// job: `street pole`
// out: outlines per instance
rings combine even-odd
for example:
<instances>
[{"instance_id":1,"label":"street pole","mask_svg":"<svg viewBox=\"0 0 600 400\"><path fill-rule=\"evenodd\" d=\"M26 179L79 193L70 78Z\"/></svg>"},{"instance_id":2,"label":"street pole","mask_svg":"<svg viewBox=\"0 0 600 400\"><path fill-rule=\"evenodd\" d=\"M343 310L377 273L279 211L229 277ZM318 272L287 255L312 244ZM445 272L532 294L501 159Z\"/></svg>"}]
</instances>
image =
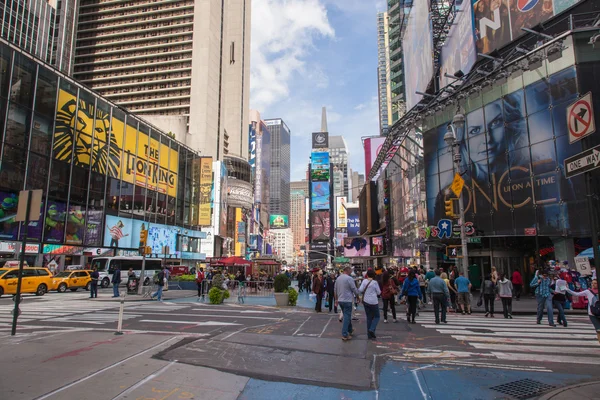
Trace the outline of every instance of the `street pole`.
<instances>
[{"instance_id":1,"label":"street pole","mask_svg":"<svg viewBox=\"0 0 600 400\"><path fill-rule=\"evenodd\" d=\"M468 248L466 235L465 228L465 220L464 199L464 195L461 191L461 195L459 197L459 213L460 213L459 217L460 231L462 251L462 269L465 277L468 277L469 273L468 268ZM457 161L457 170L459 165Z\"/></svg>"},{"instance_id":2,"label":"street pole","mask_svg":"<svg viewBox=\"0 0 600 400\"><path fill-rule=\"evenodd\" d=\"M590 222L592 245L594 260L594 264L596 272L596 280L600 279L600 251L598 247L598 235L597 214L594 207L592 196L592 177L591 172L585 172L587 206L589 211L590 217Z\"/></svg>"},{"instance_id":3,"label":"street pole","mask_svg":"<svg viewBox=\"0 0 600 400\"><path fill-rule=\"evenodd\" d=\"M24 222L24 230L23 237L21 245L21 251L20 258L18 275L17 288L15 296L11 334L11 336L15 336L16 332L17 322L20 311L19 304L20 306L21 295L22 279L25 257L26 245L26 241L28 233L28 229L30 214L30 207L32 196L32 191L28 189L27 194L27 202Z\"/></svg>"}]
</instances>

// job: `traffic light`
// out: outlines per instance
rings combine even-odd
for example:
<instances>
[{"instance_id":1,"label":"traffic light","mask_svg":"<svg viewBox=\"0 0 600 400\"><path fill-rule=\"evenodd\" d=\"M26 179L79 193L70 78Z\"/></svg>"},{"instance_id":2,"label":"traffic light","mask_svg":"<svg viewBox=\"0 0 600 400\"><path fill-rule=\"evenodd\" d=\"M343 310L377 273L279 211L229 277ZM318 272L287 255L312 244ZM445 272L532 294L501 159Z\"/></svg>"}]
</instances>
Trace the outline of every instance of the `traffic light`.
<instances>
[{"instance_id":1,"label":"traffic light","mask_svg":"<svg viewBox=\"0 0 600 400\"><path fill-rule=\"evenodd\" d=\"M453 201L451 200L446 200L445 202L444 200L445 210L445 215L449 217L454 217L454 210Z\"/></svg>"},{"instance_id":2,"label":"traffic light","mask_svg":"<svg viewBox=\"0 0 600 400\"><path fill-rule=\"evenodd\" d=\"M146 247L147 244L148 230L143 229L141 230L140 231L140 241L139 246L142 247Z\"/></svg>"}]
</instances>

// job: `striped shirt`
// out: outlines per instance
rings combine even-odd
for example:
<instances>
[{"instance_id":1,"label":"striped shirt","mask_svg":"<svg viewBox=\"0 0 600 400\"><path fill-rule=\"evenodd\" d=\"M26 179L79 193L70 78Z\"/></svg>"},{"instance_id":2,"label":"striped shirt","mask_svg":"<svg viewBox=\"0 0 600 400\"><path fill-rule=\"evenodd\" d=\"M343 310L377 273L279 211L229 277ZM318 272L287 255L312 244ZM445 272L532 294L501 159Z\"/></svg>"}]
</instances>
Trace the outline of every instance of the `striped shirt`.
<instances>
[{"instance_id":1,"label":"striped shirt","mask_svg":"<svg viewBox=\"0 0 600 400\"><path fill-rule=\"evenodd\" d=\"M121 229L116 225L109 229L109 231L110 235L113 239L118 240L124 237L124 235Z\"/></svg>"}]
</instances>

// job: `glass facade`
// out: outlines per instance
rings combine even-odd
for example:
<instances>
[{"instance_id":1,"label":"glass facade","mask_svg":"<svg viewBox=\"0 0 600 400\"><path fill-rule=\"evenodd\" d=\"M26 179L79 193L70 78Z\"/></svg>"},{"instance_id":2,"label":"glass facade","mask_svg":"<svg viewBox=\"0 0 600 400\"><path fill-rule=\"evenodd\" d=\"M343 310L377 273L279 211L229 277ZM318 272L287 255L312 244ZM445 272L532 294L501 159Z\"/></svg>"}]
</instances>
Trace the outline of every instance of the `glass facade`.
<instances>
[{"instance_id":1,"label":"glass facade","mask_svg":"<svg viewBox=\"0 0 600 400\"><path fill-rule=\"evenodd\" d=\"M266 124L271 136L270 187L270 201L269 214L290 215L290 169L291 155L290 151L291 139L291 132L285 123L281 120L265 120Z\"/></svg>"},{"instance_id":2,"label":"glass facade","mask_svg":"<svg viewBox=\"0 0 600 400\"><path fill-rule=\"evenodd\" d=\"M190 214L193 192L199 183L193 167L199 160L198 154L178 143L152 126L121 109L50 68L20 53L4 42L0 42L0 89L1 141L0 192L1 212L0 240L13 242L24 235L24 230L14 220L19 191L26 189L43 189L42 217L28 226L27 241L45 244L108 247L138 249L138 238L129 238L125 247L106 239L110 233L109 219L134 226L139 221L150 227L156 224L166 229L170 226L193 230L196 222ZM177 250L171 247L170 255Z\"/></svg>"}]
</instances>

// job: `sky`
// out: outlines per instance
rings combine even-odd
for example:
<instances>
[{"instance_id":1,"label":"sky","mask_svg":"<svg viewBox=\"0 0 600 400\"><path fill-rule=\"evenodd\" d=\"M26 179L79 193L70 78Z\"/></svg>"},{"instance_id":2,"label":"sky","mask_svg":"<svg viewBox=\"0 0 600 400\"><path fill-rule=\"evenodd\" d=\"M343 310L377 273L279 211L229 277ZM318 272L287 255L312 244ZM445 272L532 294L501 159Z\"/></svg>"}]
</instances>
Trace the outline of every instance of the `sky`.
<instances>
[{"instance_id":1,"label":"sky","mask_svg":"<svg viewBox=\"0 0 600 400\"><path fill-rule=\"evenodd\" d=\"M311 143L311 133L320 130L322 106L327 107L328 127L330 135L344 135L350 152L349 163L353 170L364 173L364 157L361 138L379 134L377 88L377 34L376 23L377 11L386 10L385 0L252 0L251 65L251 91L250 108L259 111L262 119L275 118L283 119L292 132L291 145L291 181L304 179L307 165L310 161Z\"/></svg>"}]
</instances>

